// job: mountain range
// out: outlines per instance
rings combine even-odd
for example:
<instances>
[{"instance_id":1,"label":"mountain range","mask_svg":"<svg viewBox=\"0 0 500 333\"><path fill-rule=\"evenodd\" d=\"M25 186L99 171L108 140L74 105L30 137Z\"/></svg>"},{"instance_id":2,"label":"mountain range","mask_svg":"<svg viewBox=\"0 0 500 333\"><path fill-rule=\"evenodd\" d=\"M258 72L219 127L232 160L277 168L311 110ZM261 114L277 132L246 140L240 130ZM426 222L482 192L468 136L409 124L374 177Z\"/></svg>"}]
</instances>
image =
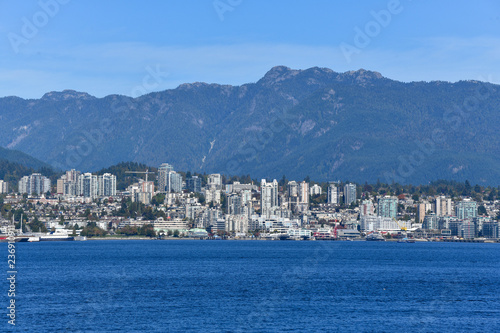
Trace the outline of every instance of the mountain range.
<instances>
[{"instance_id":1,"label":"mountain range","mask_svg":"<svg viewBox=\"0 0 500 333\"><path fill-rule=\"evenodd\" d=\"M400 82L384 77L379 73L362 69L341 73L325 68L298 70L278 66L271 69L259 81L238 86L201 83L185 83L174 89L151 93L135 98L119 95L96 98L86 93L70 90L46 93L41 99L24 99L17 97L0 97L0 146L21 151L62 170L73 168L83 171L94 171L122 161L133 161L155 166L165 162L172 164L176 170L199 172L217 172L234 175L249 174L254 178L287 178L300 180L307 176L318 181L341 180L424 184L436 179L465 180L480 184L500 184L500 132L500 91L498 85L477 81L442 82Z\"/></svg>"}]
</instances>

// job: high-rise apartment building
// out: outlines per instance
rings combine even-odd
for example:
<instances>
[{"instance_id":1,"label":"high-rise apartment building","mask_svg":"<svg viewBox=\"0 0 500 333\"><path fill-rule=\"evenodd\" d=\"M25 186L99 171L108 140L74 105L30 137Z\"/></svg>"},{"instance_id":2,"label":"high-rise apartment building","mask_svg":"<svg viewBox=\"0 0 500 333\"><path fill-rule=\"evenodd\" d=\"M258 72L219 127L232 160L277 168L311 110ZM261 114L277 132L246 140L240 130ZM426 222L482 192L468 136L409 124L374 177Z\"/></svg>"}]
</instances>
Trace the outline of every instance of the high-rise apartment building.
<instances>
[{"instance_id":1,"label":"high-rise apartment building","mask_svg":"<svg viewBox=\"0 0 500 333\"><path fill-rule=\"evenodd\" d=\"M158 188L160 192L172 193L174 192L178 193L182 191L182 175L178 173L173 170L173 166L167 163L162 163L158 169Z\"/></svg>"},{"instance_id":2,"label":"high-rise apartment building","mask_svg":"<svg viewBox=\"0 0 500 333\"><path fill-rule=\"evenodd\" d=\"M435 206L436 208L435 212L437 216L449 216L453 215L452 205L452 201L451 198L448 198L444 196L437 196L436 199Z\"/></svg>"},{"instance_id":3,"label":"high-rise apartment building","mask_svg":"<svg viewBox=\"0 0 500 333\"><path fill-rule=\"evenodd\" d=\"M108 173L106 173L98 177L98 192L99 196L115 196L116 194L116 176Z\"/></svg>"},{"instance_id":4,"label":"high-rise apartment building","mask_svg":"<svg viewBox=\"0 0 500 333\"><path fill-rule=\"evenodd\" d=\"M208 176L207 183L207 187L210 189L217 190L221 190L222 188L222 182L221 175L219 174L211 174Z\"/></svg>"},{"instance_id":5,"label":"high-rise apartment building","mask_svg":"<svg viewBox=\"0 0 500 333\"><path fill-rule=\"evenodd\" d=\"M397 211L398 199L395 197L386 196L382 198L379 198L378 202L377 213L378 216L385 217L396 218L397 214Z\"/></svg>"},{"instance_id":6,"label":"high-rise apartment building","mask_svg":"<svg viewBox=\"0 0 500 333\"><path fill-rule=\"evenodd\" d=\"M331 204L339 204L339 197L338 188L336 184L332 183L330 183L328 187L327 200L328 203Z\"/></svg>"},{"instance_id":7,"label":"high-rise apartment building","mask_svg":"<svg viewBox=\"0 0 500 333\"><path fill-rule=\"evenodd\" d=\"M270 215L270 210L273 208L278 206L278 183L275 179L273 182L268 182L264 179L262 179L261 184L261 215L266 216Z\"/></svg>"},{"instance_id":8,"label":"high-rise apartment building","mask_svg":"<svg viewBox=\"0 0 500 333\"><path fill-rule=\"evenodd\" d=\"M239 194L234 193L227 196L227 214L232 215L238 215L242 214L242 198L240 194Z\"/></svg>"},{"instance_id":9,"label":"high-rise apartment building","mask_svg":"<svg viewBox=\"0 0 500 333\"><path fill-rule=\"evenodd\" d=\"M182 192L182 175L174 171L170 171L167 176L166 192L171 193L176 192L174 193L178 193Z\"/></svg>"},{"instance_id":10,"label":"high-rise apartment building","mask_svg":"<svg viewBox=\"0 0 500 333\"><path fill-rule=\"evenodd\" d=\"M419 203L417 207L418 208L417 210L419 221L417 222L422 223L423 223L425 217L432 209L432 205L428 202L424 201L424 202Z\"/></svg>"},{"instance_id":11,"label":"high-rise apartment building","mask_svg":"<svg viewBox=\"0 0 500 333\"><path fill-rule=\"evenodd\" d=\"M344 202L346 206L348 206L352 203L356 201L356 185L351 183L344 185Z\"/></svg>"},{"instance_id":12,"label":"high-rise apartment building","mask_svg":"<svg viewBox=\"0 0 500 333\"><path fill-rule=\"evenodd\" d=\"M470 199L464 199L456 204L455 211L456 211L456 215L458 219L471 219L477 216L477 203L474 201Z\"/></svg>"},{"instance_id":13,"label":"high-rise apartment building","mask_svg":"<svg viewBox=\"0 0 500 333\"><path fill-rule=\"evenodd\" d=\"M162 163L158 169L158 190L161 192L166 192L167 190L167 185L168 181L169 173L170 172L174 171L172 166L171 165L167 163Z\"/></svg>"},{"instance_id":14,"label":"high-rise apartment building","mask_svg":"<svg viewBox=\"0 0 500 333\"><path fill-rule=\"evenodd\" d=\"M299 185L299 203L302 204L308 204L309 202L309 183L302 181Z\"/></svg>"},{"instance_id":15,"label":"high-rise apartment building","mask_svg":"<svg viewBox=\"0 0 500 333\"><path fill-rule=\"evenodd\" d=\"M57 180L57 193L59 194L75 196L80 195L80 190L79 185L80 187L79 179L82 172L73 169L67 172Z\"/></svg>"},{"instance_id":16,"label":"high-rise apartment building","mask_svg":"<svg viewBox=\"0 0 500 333\"><path fill-rule=\"evenodd\" d=\"M50 191L51 184L50 179L41 175L40 173L34 173L31 175L22 177L18 184L18 193L26 193L29 195L33 195L35 194L40 195Z\"/></svg>"},{"instance_id":17,"label":"high-rise apartment building","mask_svg":"<svg viewBox=\"0 0 500 333\"><path fill-rule=\"evenodd\" d=\"M197 176L193 176L189 178L186 178L186 187L190 192L201 193L201 178L200 178Z\"/></svg>"},{"instance_id":18,"label":"high-rise apartment building","mask_svg":"<svg viewBox=\"0 0 500 333\"><path fill-rule=\"evenodd\" d=\"M370 215L374 215L374 209L373 202L370 200L363 200L360 206L360 216Z\"/></svg>"},{"instance_id":19,"label":"high-rise apartment building","mask_svg":"<svg viewBox=\"0 0 500 333\"><path fill-rule=\"evenodd\" d=\"M99 190L98 176L94 175L90 173L84 173L79 176L79 195L81 195L85 197L93 198L97 197L99 193L98 188Z\"/></svg>"},{"instance_id":20,"label":"high-rise apartment building","mask_svg":"<svg viewBox=\"0 0 500 333\"><path fill-rule=\"evenodd\" d=\"M8 182L1 180L0 181L0 193L8 193Z\"/></svg>"},{"instance_id":21,"label":"high-rise apartment building","mask_svg":"<svg viewBox=\"0 0 500 333\"><path fill-rule=\"evenodd\" d=\"M297 182L295 181L289 181L287 185L287 194L289 198L294 197L298 197L299 190L299 186Z\"/></svg>"},{"instance_id":22,"label":"high-rise apartment building","mask_svg":"<svg viewBox=\"0 0 500 333\"><path fill-rule=\"evenodd\" d=\"M321 186L317 185L319 184L315 184L311 187L310 188L310 195L312 196L316 195L320 195L322 194L322 190Z\"/></svg>"}]
</instances>

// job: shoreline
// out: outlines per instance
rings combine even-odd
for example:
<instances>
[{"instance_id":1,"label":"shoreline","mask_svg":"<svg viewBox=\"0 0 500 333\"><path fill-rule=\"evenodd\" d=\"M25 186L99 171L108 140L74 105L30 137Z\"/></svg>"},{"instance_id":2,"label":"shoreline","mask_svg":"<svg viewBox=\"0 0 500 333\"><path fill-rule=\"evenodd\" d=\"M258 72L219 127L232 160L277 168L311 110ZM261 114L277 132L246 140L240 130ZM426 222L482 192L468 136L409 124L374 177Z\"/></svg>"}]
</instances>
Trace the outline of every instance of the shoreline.
<instances>
[{"instance_id":1,"label":"shoreline","mask_svg":"<svg viewBox=\"0 0 500 333\"><path fill-rule=\"evenodd\" d=\"M191 238L182 238L172 237L160 239L156 238L138 237L125 238L111 237L100 237L98 238L87 238L87 241L125 240L129 241L140 240L163 241L177 241L181 240L198 241L288 241L286 242L292 241L311 242L311 240L279 240L258 238L258 239L253 238L243 239L213 239ZM500 243L500 240L495 239L479 240L467 240L461 239L463 240L445 240L433 241L429 240L425 241L418 241L414 243L474 243L478 244L482 243L487 244L495 244ZM366 242L366 239L352 240L338 239L340 240L313 240L313 242L329 242L327 241L334 242ZM386 239L385 242L390 243L397 243L399 239Z\"/></svg>"}]
</instances>

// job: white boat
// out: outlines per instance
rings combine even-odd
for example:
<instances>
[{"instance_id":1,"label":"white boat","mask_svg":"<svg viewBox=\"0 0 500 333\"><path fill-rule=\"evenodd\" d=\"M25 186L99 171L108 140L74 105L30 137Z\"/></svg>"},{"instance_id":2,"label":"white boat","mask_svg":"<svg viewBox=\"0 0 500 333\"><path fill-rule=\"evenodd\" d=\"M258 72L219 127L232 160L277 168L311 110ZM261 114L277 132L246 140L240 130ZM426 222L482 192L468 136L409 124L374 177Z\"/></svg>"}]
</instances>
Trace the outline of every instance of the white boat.
<instances>
[{"instance_id":1,"label":"white boat","mask_svg":"<svg viewBox=\"0 0 500 333\"><path fill-rule=\"evenodd\" d=\"M40 238L39 241L74 241L74 237L60 234L50 234L42 236L38 237Z\"/></svg>"},{"instance_id":2,"label":"white boat","mask_svg":"<svg viewBox=\"0 0 500 333\"><path fill-rule=\"evenodd\" d=\"M385 241L385 239L381 234L377 232L374 232L366 236L366 241Z\"/></svg>"}]
</instances>

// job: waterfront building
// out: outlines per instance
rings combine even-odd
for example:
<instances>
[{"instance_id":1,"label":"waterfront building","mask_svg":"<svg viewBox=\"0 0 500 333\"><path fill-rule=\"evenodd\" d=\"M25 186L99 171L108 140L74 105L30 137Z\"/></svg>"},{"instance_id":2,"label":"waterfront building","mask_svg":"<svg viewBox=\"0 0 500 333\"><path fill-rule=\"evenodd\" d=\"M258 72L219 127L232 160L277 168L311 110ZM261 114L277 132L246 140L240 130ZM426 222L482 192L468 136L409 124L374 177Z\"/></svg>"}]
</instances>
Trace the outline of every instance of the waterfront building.
<instances>
[{"instance_id":1,"label":"waterfront building","mask_svg":"<svg viewBox=\"0 0 500 333\"><path fill-rule=\"evenodd\" d=\"M351 183L349 183L344 186L344 202L346 206L348 206L356 201L356 185Z\"/></svg>"},{"instance_id":2,"label":"waterfront building","mask_svg":"<svg viewBox=\"0 0 500 333\"><path fill-rule=\"evenodd\" d=\"M453 236L461 237L462 220L455 219L449 221L449 225L450 235Z\"/></svg>"},{"instance_id":3,"label":"waterfront building","mask_svg":"<svg viewBox=\"0 0 500 333\"><path fill-rule=\"evenodd\" d=\"M396 218L397 214L397 211L398 201L396 197L386 196L378 199L377 214L378 216L385 217Z\"/></svg>"},{"instance_id":4,"label":"waterfront building","mask_svg":"<svg viewBox=\"0 0 500 333\"><path fill-rule=\"evenodd\" d=\"M469 219L467 219L462 222L461 231L461 237L463 237L465 239L473 239L475 236L476 238L476 230L475 225L473 221Z\"/></svg>"},{"instance_id":5,"label":"waterfront building","mask_svg":"<svg viewBox=\"0 0 500 333\"><path fill-rule=\"evenodd\" d=\"M486 223L490 222L493 220L488 216L477 216L473 218L472 219L472 220L475 226L475 235L476 237L479 236L479 235L483 229L483 225Z\"/></svg>"},{"instance_id":6,"label":"waterfront building","mask_svg":"<svg viewBox=\"0 0 500 333\"><path fill-rule=\"evenodd\" d=\"M467 239L471 239L475 237L476 235L476 231L474 223L471 219L453 219L455 220L450 220L449 224L449 228L451 232L451 236L455 236Z\"/></svg>"},{"instance_id":7,"label":"waterfront building","mask_svg":"<svg viewBox=\"0 0 500 333\"><path fill-rule=\"evenodd\" d=\"M225 230L226 232L247 233L248 231L248 217L244 215L226 215L225 218Z\"/></svg>"},{"instance_id":8,"label":"waterfront building","mask_svg":"<svg viewBox=\"0 0 500 333\"><path fill-rule=\"evenodd\" d=\"M164 218L160 217L158 219L154 221L153 226L156 232L161 230L166 231L170 230L172 231L177 230L181 232L186 230L189 229L186 221L185 221L181 219L172 219L168 216L167 219L162 219Z\"/></svg>"},{"instance_id":9,"label":"waterfront building","mask_svg":"<svg viewBox=\"0 0 500 333\"><path fill-rule=\"evenodd\" d=\"M438 225L438 229L442 229L441 230L445 229L449 229L450 221L456 221L457 219L456 217L452 216L440 216L439 218Z\"/></svg>"},{"instance_id":10,"label":"waterfront building","mask_svg":"<svg viewBox=\"0 0 500 333\"><path fill-rule=\"evenodd\" d=\"M212 226L212 233L216 234L219 233L225 232L226 228L226 220L223 218L218 218Z\"/></svg>"},{"instance_id":11,"label":"waterfront building","mask_svg":"<svg viewBox=\"0 0 500 333\"><path fill-rule=\"evenodd\" d=\"M439 228L439 224L440 218L435 214L425 215L422 227L424 229L428 229L432 230L437 229L441 229Z\"/></svg>"},{"instance_id":12,"label":"waterfront building","mask_svg":"<svg viewBox=\"0 0 500 333\"><path fill-rule=\"evenodd\" d=\"M470 199L465 199L457 203L455 209L457 218L462 219L471 219L477 216L477 203L474 201Z\"/></svg>"},{"instance_id":13,"label":"waterfront building","mask_svg":"<svg viewBox=\"0 0 500 333\"><path fill-rule=\"evenodd\" d=\"M483 237L490 238L499 238L499 223L495 221L490 221L488 222L484 222L482 226L482 233Z\"/></svg>"},{"instance_id":14,"label":"waterfront building","mask_svg":"<svg viewBox=\"0 0 500 333\"><path fill-rule=\"evenodd\" d=\"M365 215L360 217L360 229L363 231L397 231L401 230L401 227L411 228L411 221L399 221L399 224L393 219L389 217L376 216L372 215Z\"/></svg>"}]
</instances>

